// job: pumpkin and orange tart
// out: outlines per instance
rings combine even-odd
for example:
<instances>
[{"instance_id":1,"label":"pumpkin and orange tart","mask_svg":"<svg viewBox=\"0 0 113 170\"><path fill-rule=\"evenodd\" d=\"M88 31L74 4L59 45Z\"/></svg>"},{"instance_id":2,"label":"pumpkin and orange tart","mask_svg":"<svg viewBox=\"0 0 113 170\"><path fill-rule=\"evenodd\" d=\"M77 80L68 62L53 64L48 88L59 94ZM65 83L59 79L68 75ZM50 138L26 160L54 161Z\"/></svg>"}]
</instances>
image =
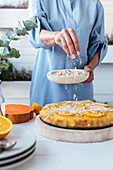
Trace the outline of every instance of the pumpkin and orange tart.
<instances>
[{"instance_id":1,"label":"pumpkin and orange tart","mask_svg":"<svg viewBox=\"0 0 113 170\"><path fill-rule=\"evenodd\" d=\"M9 104L5 105L5 116L11 120L13 124L17 124L26 122L32 119L33 119L34 108L26 105L16 104Z\"/></svg>"},{"instance_id":2,"label":"pumpkin and orange tart","mask_svg":"<svg viewBox=\"0 0 113 170\"><path fill-rule=\"evenodd\" d=\"M42 109L40 112L40 118L45 122L49 124L54 125L61 127L78 128L88 128L105 127L111 125L113 125L113 108L109 105L92 102L89 100L86 100L82 101L65 101L58 103L46 104Z\"/></svg>"}]
</instances>

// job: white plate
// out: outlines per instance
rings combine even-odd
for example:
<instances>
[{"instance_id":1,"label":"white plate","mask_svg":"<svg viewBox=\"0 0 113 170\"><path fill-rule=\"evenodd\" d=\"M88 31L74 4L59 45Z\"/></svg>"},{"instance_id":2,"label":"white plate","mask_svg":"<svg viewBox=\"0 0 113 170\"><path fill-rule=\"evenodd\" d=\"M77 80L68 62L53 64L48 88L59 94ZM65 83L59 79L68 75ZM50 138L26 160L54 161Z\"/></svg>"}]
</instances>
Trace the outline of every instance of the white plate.
<instances>
[{"instance_id":1,"label":"white plate","mask_svg":"<svg viewBox=\"0 0 113 170\"><path fill-rule=\"evenodd\" d=\"M25 152L17 156L9 158L10 159L5 159L0 161L0 166L4 164L10 163L14 161L17 161L22 158L26 156L31 153L31 152L35 150L36 146L36 143L34 146Z\"/></svg>"},{"instance_id":2,"label":"white plate","mask_svg":"<svg viewBox=\"0 0 113 170\"><path fill-rule=\"evenodd\" d=\"M51 81L55 83L62 84L72 84L79 83L83 82L88 79L89 75L89 72L86 71L82 69L61 69L63 70L55 70L47 73L47 78ZM64 75L66 76L62 75L63 76L55 75L60 71L60 72L67 71L68 71L69 70L74 73L77 73L73 76L72 76Z\"/></svg>"},{"instance_id":3,"label":"white plate","mask_svg":"<svg viewBox=\"0 0 113 170\"><path fill-rule=\"evenodd\" d=\"M35 148L33 151L26 156L24 157L26 158L23 158L18 161L16 161L10 164L6 164L5 166L1 167L0 168L1 170L5 170L8 169L13 168L22 164L26 162L31 159L34 154L35 150Z\"/></svg>"},{"instance_id":4,"label":"white plate","mask_svg":"<svg viewBox=\"0 0 113 170\"><path fill-rule=\"evenodd\" d=\"M21 127L21 125L13 125L13 127L11 131L8 135L7 137L2 140L0 140L1 141L17 141L17 143L12 150L8 151L5 151L0 154L0 161L4 159L8 159L12 157L17 156L21 154L27 150L34 145L36 141L35 136L33 132L24 127Z\"/></svg>"}]
</instances>

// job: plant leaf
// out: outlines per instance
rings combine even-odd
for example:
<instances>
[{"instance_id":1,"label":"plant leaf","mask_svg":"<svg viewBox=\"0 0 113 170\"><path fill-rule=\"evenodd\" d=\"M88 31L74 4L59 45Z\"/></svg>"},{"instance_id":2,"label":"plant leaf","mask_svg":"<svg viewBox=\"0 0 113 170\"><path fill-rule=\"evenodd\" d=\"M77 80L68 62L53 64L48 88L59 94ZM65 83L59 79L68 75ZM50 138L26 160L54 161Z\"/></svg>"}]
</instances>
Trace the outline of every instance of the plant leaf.
<instances>
[{"instance_id":1,"label":"plant leaf","mask_svg":"<svg viewBox=\"0 0 113 170\"><path fill-rule=\"evenodd\" d=\"M25 20L27 21L23 21L23 23L27 31L29 31L33 29L34 27L37 28L37 25L33 22L30 20Z\"/></svg>"},{"instance_id":2,"label":"plant leaf","mask_svg":"<svg viewBox=\"0 0 113 170\"><path fill-rule=\"evenodd\" d=\"M108 104L107 100L105 103L104 101L104 104Z\"/></svg>"},{"instance_id":3,"label":"plant leaf","mask_svg":"<svg viewBox=\"0 0 113 170\"><path fill-rule=\"evenodd\" d=\"M29 34L25 28L23 28L23 30L25 34Z\"/></svg>"},{"instance_id":4,"label":"plant leaf","mask_svg":"<svg viewBox=\"0 0 113 170\"><path fill-rule=\"evenodd\" d=\"M3 42L0 38L0 47L2 47Z\"/></svg>"},{"instance_id":5,"label":"plant leaf","mask_svg":"<svg viewBox=\"0 0 113 170\"><path fill-rule=\"evenodd\" d=\"M5 47L3 51L3 55L9 54L10 53L8 49L8 47Z\"/></svg>"},{"instance_id":6,"label":"plant leaf","mask_svg":"<svg viewBox=\"0 0 113 170\"><path fill-rule=\"evenodd\" d=\"M2 41L6 41L7 39L7 37L6 36L2 36L1 39Z\"/></svg>"},{"instance_id":7,"label":"plant leaf","mask_svg":"<svg viewBox=\"0 0 113 170\"><path fill-rule=\"evenodd\" d=\"M18 23L18 29L21 29L22 31L22 26L19 20Z\"/></svg>"},{"instance_id":8,"label":"plant leaf","mask_svg":"<svg viewBox=\"0 0 113 170\"><path fill-rule=\"evenodd\" d=\"M95 98L94 100L93 98L93 102L96 102Z\"/></svg>"},{"instance_id":9,"label":"plant leaf","mask_svg":"<svg viewBox=\"0 0 113 170\"><path fill-rule=\"evenodd\" d=\"M20 55L19 51L14 48L12 48L11 51L11 55L16 58L19 58L20 56Z\"/></svg>"},{"instance_id":10,"label":"plant leaf","mask_svg":"<svg viewBox=\"0 0 113 170\"><path fill-rule=\"evenodd\" d=\"M7 47L9 52L11 51L11 47L9 46Z\"/></svg>"},{"instance_id":11,"label":"plant leaf","mask_svg":"<svg viewBox=\"0 0 113 170\"><path fill-rule=\"evenodd\" d=\"M2 62L0 62L0 68L3 68L8 66L9 65Z\"/></svg>"},{"instance_id":12,"label":"plant leaf","mask_svg":"<svg viewBox=\"0 0 113 170\"><path fill-rule=\"evenodd\" d=\"M5 48L3 55L4 59L9 58L14 58L12 57L19 58L20 56L20 55L19 51L14 48L12 48L9 52L8 48Z\"/></svg>"},{"instance_id":13,"label":"plant leaf","mask_svg":"<svg viewBox=\"0 0 113 170\"><path fill-rule=\"evenodd\" d=\"M11 40L19 40L21 38L15 38L12 34L12 33L7 30L6 33L7 38Z\"/></svg>"},{"instance_id":14,"label":"plant leaf","mask_svg":"<svg viewBox=\"0 0 113 170\"><path fill-rule=\"evenodd\" d=\"M4 47L8 47L9 46L9 42L6 40L5 42L4 40L2 46Z\"/></svg>"},{"instance_id":15,"label":"plant leaf","mask_svg":"<svg viewBox=\"0 0 113 170\"><path fill-rule=\"evenodd\" d=\"M8 40L7 42L7 37L6 36L2 36L1 38L2 42L1 47L7 47L9 44Z\"/></svg>"},{"instance_id":16,"label":"plant leaf","mask_svg":"<svg viewBox=\"0 0 113 170\"><path fill-rule=\"evenodd\" d=\"M2 47L8 47L9 46L9 42L6 40L4 40L2 44Z\"/></svg>"},{"instance_id":17,"label":"plant leaf","mask_svg":"<svg viewBox=\"0 0 113 170\"><path fill-rule=\"evenodd\" d=\"M11 53L3 55L4 59L9 58L13 58L12 54Z\"/></svg>"},{"instance_id":18,"label":"plant leaf","mask_svg":"<svg viewBox=\"0 0 113 170\"><path fill-rule=\"evenodd\" d=\"M6 33L7 38L11 40L14 38L12 34L12 33L7 30Z\"/></svg>"},{"instance_id":19,"label":"plant leaf","mask_svg":"<svg viewBox=\"0 0 113 170\"><path fill-rule=\"evenodd\" d=\"M20 40L20 38L13 38L13 40Z\"/></svg>"},{"instance_id":20,"label":"plant leaf","mask_svg":"<svg viewBox=\"0 0 113 170\"><path fill-rule=\"evenodd\" d=\"M19 36L25 36L25 32L22 30L17 28L13 28L14 32Z\"/></svg>"}]
</instances>

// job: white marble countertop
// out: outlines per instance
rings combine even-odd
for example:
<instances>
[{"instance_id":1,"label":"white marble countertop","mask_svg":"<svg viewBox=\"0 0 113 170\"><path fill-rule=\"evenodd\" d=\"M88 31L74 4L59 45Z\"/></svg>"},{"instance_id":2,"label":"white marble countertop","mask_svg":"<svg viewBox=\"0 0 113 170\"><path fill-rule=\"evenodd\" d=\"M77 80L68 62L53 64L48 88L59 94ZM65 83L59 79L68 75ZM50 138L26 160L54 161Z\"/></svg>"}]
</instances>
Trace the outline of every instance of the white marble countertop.
<instances>
[{"instance_id":1,"label":"white marble countertop","mask_svg":"<svg viewBox=\"0 0 113 170\"><path fill-rule=\"evenodd\" d=\"M21 126L26 127L31 130L35 133L37 142L36 149L34 155L30 160L25 163L13 168L10 169L13 170L68 170L72 169L81 170L113 170L113 140L105 141L107 142L91 143L83 143L85 144L72 143L60 142L49 139L46 138L41 136L35 131L35 127L34 120L30 120L32 121L26 123L20 124Z\"/></svg>"}]
</instances>

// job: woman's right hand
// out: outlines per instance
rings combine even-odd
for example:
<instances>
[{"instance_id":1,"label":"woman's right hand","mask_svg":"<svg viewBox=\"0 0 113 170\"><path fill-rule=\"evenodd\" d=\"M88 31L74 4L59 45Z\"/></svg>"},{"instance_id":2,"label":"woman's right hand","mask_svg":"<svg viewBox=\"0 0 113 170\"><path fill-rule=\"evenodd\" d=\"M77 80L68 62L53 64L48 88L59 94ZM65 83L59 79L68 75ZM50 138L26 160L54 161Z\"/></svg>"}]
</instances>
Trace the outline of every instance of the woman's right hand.
<instances>
[{"instance_id":1,"label":"woman's right hand","mask_svg":"<svg viewBox=\"0 0 113 170\"><path fill-rule=\"evenodd\" d=\"M57 32L55 35L54 40L56 44L60 45L70 58L72 58L72 59L76 57L76 55L80 55L80 48L78 39L75 32L72 28L68 28L70 29L64 29L60 32Z\"/></svg>"}]
</instances>

